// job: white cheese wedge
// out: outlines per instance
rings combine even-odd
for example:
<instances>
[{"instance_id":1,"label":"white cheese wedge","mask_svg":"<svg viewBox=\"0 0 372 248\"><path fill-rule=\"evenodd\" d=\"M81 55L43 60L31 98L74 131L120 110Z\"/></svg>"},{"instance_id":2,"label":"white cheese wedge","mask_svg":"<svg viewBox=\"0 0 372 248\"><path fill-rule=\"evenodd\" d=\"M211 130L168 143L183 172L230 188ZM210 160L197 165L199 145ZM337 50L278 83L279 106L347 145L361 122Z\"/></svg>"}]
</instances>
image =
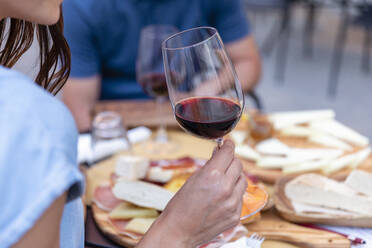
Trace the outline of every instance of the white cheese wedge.
<instances>
[{"instance_id":1,"label":"white cheese wedge","mask_svg":"<svg viewBox=\"0 0 372 248\"><path fill-rule=\"evenodd\" d=\"M140 207L153 208L162 212L166 206L173 196L175 194L161 187L157 186L153 184L140 181L127 181L121 181L115 184L112 190L116 198L129 202Z\"/></svg>"},{"instance_id":2,"label":"white cheese wedge","mask_svg":"<svg viewBox=\"0 0 372 248\"><path fill-rule=\"evenodd\" d=\"M305 162L301 159L298 159L285 157L273 156L263 156L265 157L261 157L256 163L256 166L261 168L272 169L281 169L287 166L290 166L302 163L303 162Z\"/></svg>"},{"instance_id":3,"label":"white cheese wedge","mask_svg":"<svg viewBox=\"0 0 372 248\"><path fill-rule=\"evenodd\" d=\"M352 188L354 190L367 196L372 197L372 173L368 173L360 170L354 170L348 177L345 182L345 184Z\"/></svg>"},{"instance_id":4,"label":"white cheese wedge","mask_svg":"<svg viewBox=\"0 0 372 248\"><path fill-rule=\"evenodd\" d=\"M372 200L366 197L362 197L354 190L343 183L338 182L317 174L306 174L298 177L286 184L285 189L285 194L290 200L306 204L333 209L339 209L367 216L372 216Z\"/></svg>"},{"instance_id":5,"label":"white cheese wedge","mask_svg":"<svg viewBox=\"0 0 372 248\"><path fill-rule=\"evenodd\" d=\"M364 149L359 151L356 153L356 157L355 159L350 165L351 168L356 168L360 165L368 158L371 153L371 147L368 147Z\"/></svg>"},{"instance_id":6,"label":"white cheese wedge","mask_svg":"<svg viewBox=\"0 0 372 248\"><path fill-rule=\"evenodd\" d=\"M366 146L370 143L369 142L368 138L360 134L354 130L340 123L335 120L321 120L323 121L318 121L312 122L309 124L311 128L313 128L317 130L322 131L329 134L358 146Z\"/></svg>"},{"instance_id":7,"label":"white cheese wedge","mask_svg":"<svg viewBox=\"0 0 372 248\"><path fill-rule=\"evenodd\" d=\"M328 165L330 162L330 160L326 159L325 160L311 161L305 162L298 164L287 166L283 168L283 172L284 174L301 173L305 172L316 171L320 170L324 167Z\"/></svg>"},{"instance_id":8,"label":"white cheese wedge","mask_svg":"<svg viewBox=\"0 0 372 248\"><path fill-rule=\"evenodd\" d=\"M357 216L357 214L350 212L342 210L332 209L323 207L315 206L308 204L301 203L296 201L291 201L292 206L296 213L312 213L323 214L328 216L330 215L340 217L350 217Z\"/></svg>"},{"instance_id":9,"label":"white cheese wedge","mask_svg":"<svg viewBox=\"0 0 372 248\"><path fill-rule=\"evenodd\" d=\"M322 172L325 174L330 174L334 172L338 171L348 166L349 166L356 160L357 156L354 152L353 154L346 155L336 159L329 163L329 165L328 165L322 169Z\"/></svg>"},{"instance_id":10,"label":"white cheese wedge","mask_svg":"<svg viewBox=\"0 0 372 248\"><path fill-rule=\"evenodd\" d=\"M144 208L132 205L132 204L125 202L118 206L109 213L110 218L113 219L122 219L143 218L154 218L159 216L158 212L154 209Z\"/></svg>"},{"instance_id":11,"label":"white cheese wedge","mask_svg":"<svg viewBox=\"0 0 372 248\"><path fill-rule=\"evenodd\" d=\"M267 139L262 141L256 145L255 149L259 152L263 154L272 155L276 155L280 156L283 155L287 155L289 154L291 149L286 145L279 140L275 138L270 138L272 139Z\"/></svg>"},{"instance_id":12,"label":"white cheese wedge","mask_svg":"<svg viewBox=\"0 0 372 248\"><path fill-rule=\"evenodd\" d=\"M298 111L284 112L280 112L269 115L269 119L273 124L275 129L279 130L288 127L295 125L306 123L313 121L329 119L333 119L335 116L335 112L332 110L312 110L308 111Z\"/></svg>"},{"instance_id":13,"label":"white cheese wedge","mask_svg":"<svg viewBox=\"0 0 372 248\"><path fill-rule=\"evenodd\" d=\"M173 170L165 170L159 167L154 167L149 169L146 177L149 181L163 183L165 183L171 180L173 176L174 173Z\"/></svg>"},{"instance_id":14,"label":"white cheese wedge","mask_svg":"<svg viewBox=\"0 0 372 248\"><path fill-rule=\"evenodd\" d=\"M280 130L280 134L284 136L295 137L309 137L322 134L322 133L316 130L310 128L306 126L289 126L291 127L287 127Z\"/></svg>"},{"instance_id":15,"label":"white cheese wedge","mask_svg":"<svg viewBox=\"0 0 372 248\"><path fill-rule=\"evenodd\" d=\"M308 137L308 140L314 143L330 147L341 149L347 151L349 151L353 149L354 148L347 143L333 136L327 135L310 135L312 136Z\"/></svg>"},{"instance_id":16,"label":"white cheese wedge","mask_svg":"<svg viewBox=\"0 0 372 248\"><path fill-rule=\"evenodd\" d=\"M240 145L243 144L243 143L247 136L247 132L238 130L235 130L230 133L230 136L236 145Z\"/></svg>"},{"instance_id":17,"label":"white cheese wedge","mask_svg":"<svg viewBox=\"0 0 372 248\"><path fill-rule=\"evenodd\" d=\"M262 156L257 162L257 166L263 168L279 168L290 167L292 168L288 170L294 169L292 167L305 163L313 161L314 162L321 160L331 160L336 158L342 155L344 151L333 149L312 149L292 148L289 153L287 157L271 156ZM304 165L303 169L304 168L311 165Z\"/></svg>"},{"instance_id":18,"label":"white cheese wedge","mask_svg":"<svg viewBox=\"0 0 372 248\"><path fill-rule=\"evenodd\" d=\"M307 161L325 159L333 159L338 157L342 155L344 151L337 149L315 149L297 148L293 148L290 153L289 156L290 157L297 160L303 161Z\"/></svg>"},{"instance_id":19,"label":"white cheese wedge","mask_svg":"<svg viewBox=\"0 0 372 248\"><path fill-rule=\"evenodd\" d=\"M248 145L237 145L235 148L235 153L239 156L246 159L250 160L255 161L259 160L261 156L259 156L261 155L252 148Z\"/></svg>"},{"instance_id":20,"label":"white cheese wedge","mask_svg":"<svg viewBox=\"0 0 372 248\"><path fill-rule=\"evenodd\" d=\"M134 218L126 225L125 230L128 231L140 234L145 234L150 228L156 219L157 218Z\"/></svg>"},{"instance_id":21,"label":"white cheese wedge","mask_svg":"<svg viewBox=\"0 0 372 248\"><path fill-rule=\"evenodd\" d=\"M150 163L149 160L143 157L135 156L121 156L117 158L115 170L116 175L129 180L136 180L145 178Z\"/></svg>"}]
</instances>

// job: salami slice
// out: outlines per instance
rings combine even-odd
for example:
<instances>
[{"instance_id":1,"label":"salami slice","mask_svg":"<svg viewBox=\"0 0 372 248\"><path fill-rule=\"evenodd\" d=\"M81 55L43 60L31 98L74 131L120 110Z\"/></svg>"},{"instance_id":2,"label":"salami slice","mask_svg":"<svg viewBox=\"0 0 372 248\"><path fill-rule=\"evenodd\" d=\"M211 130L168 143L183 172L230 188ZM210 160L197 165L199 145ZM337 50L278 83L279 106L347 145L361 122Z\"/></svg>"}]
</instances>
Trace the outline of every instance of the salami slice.
<instances>
[{"instance_id":1,"label":"salami slice","mask_svg":"<svg viewBox=\"0 0 372 248\"><path fill-rule=\"evenodd\" d=\"M112 189L110 185L101 185L96 188L93 196L93 200L97 206L101 209L105 211L111 211L121 203L123 202L123 201L115 197L113 193L112 194Z\"/></svg>"}]
</instances>

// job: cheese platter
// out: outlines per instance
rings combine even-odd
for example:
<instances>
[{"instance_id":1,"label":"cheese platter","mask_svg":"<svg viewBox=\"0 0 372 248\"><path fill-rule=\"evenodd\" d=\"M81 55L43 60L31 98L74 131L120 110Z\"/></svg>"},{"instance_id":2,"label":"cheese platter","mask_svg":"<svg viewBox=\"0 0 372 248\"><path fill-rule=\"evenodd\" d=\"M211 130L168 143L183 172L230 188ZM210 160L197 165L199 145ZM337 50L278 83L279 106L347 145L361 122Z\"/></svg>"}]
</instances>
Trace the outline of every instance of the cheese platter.
<instances>
[{"instance_id":1,"label":"cheese platter","mask_svg":"<svg viewBox=\"0 0 372 248\"><path fill-rule=\"evenodd\" d=\"M274 184L278 178L284 175L299 174L313 172L324 174L331 178L340 180L346 178L350 172L357 168L361 170L372 172L372 161L371 148L369 144L369 139L334 119L336 114L331 110L318 110L316 111L297 111L266 114L253 113L249 115L245 114L235 130L230 134L230 138L236 143L236 153L242 160L246 169L263 181L269 183ZM266 130L265 134L261 131Z\"/></svg>"}]
</instances>

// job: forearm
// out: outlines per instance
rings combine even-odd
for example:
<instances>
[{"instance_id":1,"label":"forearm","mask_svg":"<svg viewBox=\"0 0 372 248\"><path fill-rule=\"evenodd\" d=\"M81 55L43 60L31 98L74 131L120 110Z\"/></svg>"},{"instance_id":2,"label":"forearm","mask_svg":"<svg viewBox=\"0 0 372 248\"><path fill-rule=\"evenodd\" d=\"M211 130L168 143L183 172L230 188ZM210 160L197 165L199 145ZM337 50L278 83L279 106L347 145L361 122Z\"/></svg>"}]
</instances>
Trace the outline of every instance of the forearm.
<instances>
[{"instance_id":1,"label":"forearm","mask_svg":"<svg viewBox=\"0 0 372 248\"><path fill-rule=\"evenodd\" d=\"M247 36L240 40L230 44L227 44L226 47L228 53L235 67L236 71L244 92L250 91L256 86L259 81L261 74L261 62L259 53L254 38L251 36Z\"/></svg>"},{"instance_id":2,"label":"forearm","mask_svg":"<svg viewBox=\"0 0 372 248\"><path fill-rule=\"evenodd\" d=\"M177 233L177 229L172 226L172 222L174 224L166 215L167 214L162 214L151 227L135 248L175 248L173 247L182 248L194 248L184 240L184 235L181 233Z\"/></svg>"},{"instance_id":3,"label":"forearm","mask_svg":"<svg viewBox=\"0 0 372 248\"><path fill-rule=\"evenodd\" d=\"M63 90L63 101L68 107L72 113L75 119L77 125L80 132L90 130L92 121L92 113L99 94L100 77L98 76L87 78L83 78L69 79L65 86Z\"/></svg>"},{"instance_id":4,"label":"forearm","mask_svg":"<svg viewBox=\"0 0 372 248\"><path fill-rule=\"evenodd\" d=\"M67 98L64 97L63 100L64 102L70 110L74 118L79 131L79 132L83 132L89 130L90 130L92 119L91 113L94 107L94 103L90 103L86 102L87 103L80 104L76 101L71 101Z\"/></svg>"},{"instance_id":5,"label":"forearm","mask_svg":"<svg viewBox=\"0 0 372 248\"><path fill-rule=\"evenodd\" d=\"M261 76L261 67L260 63L249 59L245 59L247 60L242 60L235 63L234 64L238 78L242 86L243 91L246 92L251 91L258 83Z\"/></svg>"}]
</instances>

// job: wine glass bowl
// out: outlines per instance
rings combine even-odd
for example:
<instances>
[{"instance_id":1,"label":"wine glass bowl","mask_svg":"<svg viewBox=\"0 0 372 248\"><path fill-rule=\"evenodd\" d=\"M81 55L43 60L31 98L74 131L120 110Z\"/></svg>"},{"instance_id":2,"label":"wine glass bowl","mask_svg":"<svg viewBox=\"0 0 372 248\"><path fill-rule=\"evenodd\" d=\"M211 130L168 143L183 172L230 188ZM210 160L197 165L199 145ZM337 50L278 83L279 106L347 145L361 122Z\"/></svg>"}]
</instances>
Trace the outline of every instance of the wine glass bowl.
<instances>
[{"instance_id":1,"label":"wine glass bowl","mask_svg":"<svg viewBox=\"0 0 372 248\"><path fill-rule=\"evenodd\" d=\"M162 45L164 65L170 100L171 100L176 119L183 129L192 134L203 138L212 139L216 139L220 143L223 136L230 132L235 126L239 120L244 106L244 99L242 89L234 68L226 52L222 41L216 29L209 27L201 27L184 31L173 35L164 41Z\"/></svg>"},{"instance_id":2,"label":"wine glass bowl","mask_svg":"<svg viewBox=\"0 0 372 248\"><path fill-rule=\"evenodd\" d=\"M137 80L146 94L150 96L155 98L162 97L167 97L168 93L164 71L162 56L161 45L164 40L174 33L178 32L177 28L173 26L169 25L149 25L141 30L138 53L137 57L136 66L136 74Z\"/></svg>"}]
</instances>

